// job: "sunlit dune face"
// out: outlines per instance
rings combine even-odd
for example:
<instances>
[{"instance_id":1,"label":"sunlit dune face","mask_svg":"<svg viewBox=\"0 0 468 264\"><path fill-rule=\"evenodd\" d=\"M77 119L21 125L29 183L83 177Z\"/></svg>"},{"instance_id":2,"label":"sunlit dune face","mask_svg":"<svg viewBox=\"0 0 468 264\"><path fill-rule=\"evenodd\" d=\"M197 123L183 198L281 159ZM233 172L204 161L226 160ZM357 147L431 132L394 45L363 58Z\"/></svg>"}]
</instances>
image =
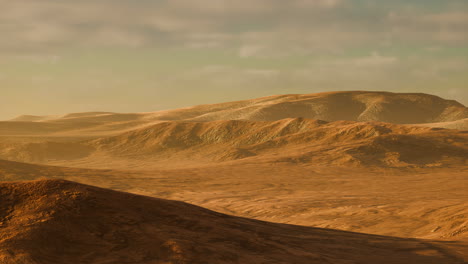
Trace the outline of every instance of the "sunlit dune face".
<instances>
[{"instance_id":1,"label":"sunlit dune face","mask_svg":"<svg viewBox=\"0 0 468 264\"><path fill-rule=\"evenodd\" d=\"M459 264L468 261L468 194L466 186L468 169L468 35L468 0L405 0L262 0L242 1L216 0L82 0L28 0L0 2L0 263L159 263L198 264L265 263Z\"/></svg>"},{"instance_id":2,"label":"sunlit dune face","mask_svg":"<svg viewBox=\"0 0 468 264\"><path fill-rule=\"evenodd\" d=\"M128 114L101 112L72 113L60 116L21 116L7 122L0 122L0 159L66 166L101 168L155 168L218 163L243 160L254 162L283 162L295 164L306 164L344 166L421 167L445 167L466 162L467 149L462 145L467 136L461 131L445 130L439 133L441 127L465 129L468 109L460 103L425 94L400 94L396 93L355 91L351 92L334 92L313 94L272 96L242 101L197 106L175 110Z\"/></svg>"},{"instance_id":3,"label":"sunlit dune face","mask_svg":"<svg viewBox=\"0 0 468 264\"><path fill-rule=\"evenodd\" d=\"M182 1L50 1L25 1L1 1L0 28L1 35L0 54L1 120L24 114L37 115L92 111L141 112L287 93L307 93L331 90L380 90L426 92L457 100L466 104L468 99L466 88L468 67L467 54L468 3L462 0L440 1L409 1L331 0L303 1L255 0L248 3L210 0Z\"/></svg>"}]
</instances>

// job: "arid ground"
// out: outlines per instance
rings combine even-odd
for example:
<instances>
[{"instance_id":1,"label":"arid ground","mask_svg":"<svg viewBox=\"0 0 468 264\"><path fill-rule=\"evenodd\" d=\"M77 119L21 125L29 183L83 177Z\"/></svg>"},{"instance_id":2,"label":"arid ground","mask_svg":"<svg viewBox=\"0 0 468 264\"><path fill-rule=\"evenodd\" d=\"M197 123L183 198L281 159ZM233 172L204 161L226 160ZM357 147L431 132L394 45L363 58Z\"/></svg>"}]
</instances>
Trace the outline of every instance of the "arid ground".
<instances>
[{"instance_id":1,"label":"arid ground","mask_svg":"<svg viewBox=\"0 0 468 264\"><path fill-rule=\"evenodd\" d=\"M22 116L13 120L0 122L0 197L0 263L466 263L468 255L468 109L460 103L425 94L400 94L377 92L335 92L304 95L286 95L149 113L124 114L103 112L79 113L60 116Z\"/></svg>"}]
</instances>

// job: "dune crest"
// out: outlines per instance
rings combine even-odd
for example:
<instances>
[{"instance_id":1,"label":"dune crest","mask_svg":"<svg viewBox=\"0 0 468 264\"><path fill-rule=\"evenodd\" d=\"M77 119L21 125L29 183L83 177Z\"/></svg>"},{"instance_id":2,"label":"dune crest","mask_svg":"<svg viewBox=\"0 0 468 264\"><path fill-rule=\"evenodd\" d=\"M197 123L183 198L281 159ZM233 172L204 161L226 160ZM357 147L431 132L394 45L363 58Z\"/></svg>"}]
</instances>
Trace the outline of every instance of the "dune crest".
<instances>
[{"instance_id":1,"label":"dune crest","mask_svg":"<svg viewBox=\"0 0 468 264\"><path fill-rule=\"evenodd\" d=\"M375 121L404 124L446 122L468 118L468 108L455 101L443 99L433 95L418 93L397 93L383 92L352 91L348 92L330 92L326 93L270 96L256 99L209 105L204 105L169 111L154 112L154 117L161 120L192 120L199 121L234 120L271 121L299 117L332 121L342 120L357 121Z\"/></svg>"},{"instance_id":2,"label":"dune crest","mask_svg":"<svg viewBox=\"0 0 468 264\"><path fill-rule=\"evenodd\" d=\"M354 91L329 93L279 95L240 101L196 106L171 110L143 113L130 113L126 114L106 112L97 112L75 113L59 116L21 116L12 120L0 122L0 135L7 136L82 136L97 137L120 133L165 121L192 121L201 122L225 120L276 121L288 118L304 118L331 121L345 120L350 121L372 121L402 124L426 124L446 122L454 122L468 118L468 108L456 101L443 99L433 95L418 93L402 93Z\"/></svg>"},{"instance_id":3,"label":"dune crest","mask_svg":"<svg viewBox=\"0 0 468 264\"><path fill-rule=\"evenodd\" d=\"M52 180L20 183L0 183L0 263L123 263L429 263L462 263L466 262L467 214L465 185L468 160L468 131L463 130L468 117L466 106L431 95L357 91L299 95L283 95L233 102L146 113L87 112L55 116L24 116L0 123L0 180L10 181L48 179L63 179L81 183ZM81 185L88 184L120 191L167 199L155 199ZM255 220L306 226L302 227L260 222ZM255 219L251 220L228 216L220 213ZM416 239L440 239L448 242L421 240ZM183 201L203 208L173 201ZM343 230L368 234L347 233Z\"/></svg>"},{"instance_id":4,"label":"dune crest","mask_svg":"<svg viewBox=\"0 0 468 264\"><path fill-rule=\"evenodd\" d=\"M440 128L452 129L463 130L468 130L468 118L464 118L466 119L455 120L457 121L443 122L436 123L420 124L416 124L416 125L429 127Z\"/></svg>"}]
</instances>

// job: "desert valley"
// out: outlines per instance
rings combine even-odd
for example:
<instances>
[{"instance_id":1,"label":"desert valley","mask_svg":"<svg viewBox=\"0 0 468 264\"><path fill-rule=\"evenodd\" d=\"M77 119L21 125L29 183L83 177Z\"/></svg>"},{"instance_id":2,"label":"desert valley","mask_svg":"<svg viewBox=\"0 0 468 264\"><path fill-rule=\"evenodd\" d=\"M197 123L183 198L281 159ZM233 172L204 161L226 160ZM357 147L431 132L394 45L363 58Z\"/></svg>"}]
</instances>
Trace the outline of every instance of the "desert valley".
<instances>
[{"instance_id":1,"label":"desert valley","mask_svg":"<svg viewBox=\"0 0 468 264\"><path fill-rule=\"evenodd\" d=\"M468 110L462 103L427 94L351 91L279 95L247 100L144 113L85 112L53 116L24 115L0 123L0 263L324 263L422 263L447 264L468 262Z\"/></svg>"}]
</instances>

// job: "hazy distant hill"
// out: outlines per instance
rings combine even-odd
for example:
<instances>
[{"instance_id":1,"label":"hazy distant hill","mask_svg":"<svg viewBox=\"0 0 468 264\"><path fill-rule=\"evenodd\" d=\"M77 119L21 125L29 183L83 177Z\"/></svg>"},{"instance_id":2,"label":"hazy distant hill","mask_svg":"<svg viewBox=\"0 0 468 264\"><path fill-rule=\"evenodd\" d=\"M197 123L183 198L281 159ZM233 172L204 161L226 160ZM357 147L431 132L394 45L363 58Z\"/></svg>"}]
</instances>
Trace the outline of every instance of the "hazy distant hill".
<instances>
[{"instance_id":1,"label":"hazy distant hill","mask_svg":"<svg viewBox=\"0 0 468 264\"><path fill-rule=\"evenodd\" d=\"M345 120L352 121L375 121L402 124L425 124L438 123L434 126L441 126L440 123L453 122L468 118L468 108L453 100L446 100L436 96L425 94L414 94L379 92L351 91L353 92L335 92L299 95L280 95L241 101L207 105L202 105L179 109L145 113L124 114L105 112L73 113L61 116L22 116L12 120L0 122L0 135L16 136L20 135L27 136L39 135L44 136L100 136L120 133L164 121L196 121L201 122L223 120L275 121L287 118L295 118L299 117L329 121ZM451 128L465 129L466 125L447 125Z\"/></svg>"},{"instance_id":2,"label":"hazy distant hill","mask_svg":"<svg viewBox=\"0 0 468 264\"><path fill-rule=\"evenodd\" d=\"M421 124L417 124L420 126L444 128L449 129L468 130L468 118L464 118L466 119L462 119L453 121L445 122L433 123Z\"/></svg>"},{"instance_id":3,"label":"hazy distant hill","mask_svg":"<svg viewBox=\"0 0 468 264\"><path fill-rule=\"evenodd\" d=\"M203 121L245 119L245 120L270 121L291 118L300 117L330 121L344 120L355 121L376 121L403 124L446 122L468 118L468 108L453 100L446 100L436 96L425 94L395 93L381 92L350 91L352 92L335 92L299 95L281 95L249 100L209 105L204 105L164 112L155 112L155 118L169 120L192 120Z\"/></svg>"}]
</instances>

